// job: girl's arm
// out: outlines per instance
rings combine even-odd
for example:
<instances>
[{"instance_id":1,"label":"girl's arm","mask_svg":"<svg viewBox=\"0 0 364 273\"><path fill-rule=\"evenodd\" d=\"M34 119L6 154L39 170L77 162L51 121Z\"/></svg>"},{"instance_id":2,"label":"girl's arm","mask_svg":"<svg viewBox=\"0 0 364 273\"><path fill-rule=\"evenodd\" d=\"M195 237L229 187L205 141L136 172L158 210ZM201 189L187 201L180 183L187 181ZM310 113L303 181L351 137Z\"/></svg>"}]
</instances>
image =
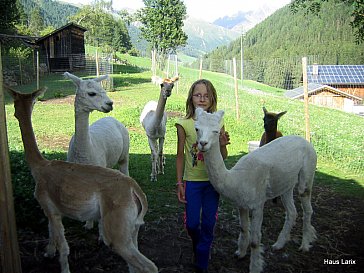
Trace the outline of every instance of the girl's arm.
<instances>
[{"instance_id":1,"label":"girl's arm","mask_svg":"<svg viewBox=\"0 0 364 273\"><path fill-rule=\"evenodd\" d=\"M176 164L177 184L177 196L179 201L183 203L186 203L185 197L185 193L183 177L184 163L184 146L186 138L185 132L182 126L176 123L178 141L177 142L177 151Z\"/></svg>"},{"instance_id":2,"label":"girl's arm","mask_svg":"<svg viewBox=\"0 0 364 273\"><path fill-rule=\"evenodd\" d=\"M220 131L220 135L219 139L220 143L220 151L223 158L224 159L226 159L228 155L227 147L226 147L229 143L230 145L230 138L228 132L226 132L224 126L223 126Z\"/></svg>"}]
</instances>

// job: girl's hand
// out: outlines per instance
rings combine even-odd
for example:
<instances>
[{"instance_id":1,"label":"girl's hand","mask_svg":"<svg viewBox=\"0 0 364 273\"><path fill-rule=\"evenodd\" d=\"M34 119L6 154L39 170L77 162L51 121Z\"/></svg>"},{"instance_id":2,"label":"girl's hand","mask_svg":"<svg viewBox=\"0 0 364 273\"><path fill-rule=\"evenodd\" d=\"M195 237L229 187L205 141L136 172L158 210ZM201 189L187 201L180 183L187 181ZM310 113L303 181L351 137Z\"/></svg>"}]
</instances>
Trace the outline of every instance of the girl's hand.
<instances>
[{"instance_id":1,"label":"girl's hand","mask_svg":"<svg viewBox=\"0 0 364 273\"><path fill-rule=\"evenodd\" d=\"M177 184L177 193L178 201L185 204L186 203L188 202L185 199L185 191L184 184Z\"/></svg>"},{"instance_id":2,"label":"girl's hand","mask_svg":"<svg viewBox=\"0 0 364 273\"><path fill-rule=\"evenodd\" d=\"M228 132L226 130L225 132L221 132L219 137L220 145L221 146L225 146L229 144L230 144L230 137Z\"/></svg>"}]
</instances>

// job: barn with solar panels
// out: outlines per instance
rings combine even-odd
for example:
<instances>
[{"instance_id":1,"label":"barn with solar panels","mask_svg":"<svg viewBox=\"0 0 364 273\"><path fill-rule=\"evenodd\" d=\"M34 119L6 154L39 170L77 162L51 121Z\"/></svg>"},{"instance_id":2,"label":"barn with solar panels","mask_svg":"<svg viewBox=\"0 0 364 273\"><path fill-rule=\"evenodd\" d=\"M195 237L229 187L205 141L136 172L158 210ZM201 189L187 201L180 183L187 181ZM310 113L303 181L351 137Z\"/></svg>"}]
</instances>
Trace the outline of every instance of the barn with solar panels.
<instances>
[{"instance_id":1,"label":"barn with solar panels","mask_svg":"<svg viewBox=\"0 0 364 273\"><path fill-rule=\"evenodd\" d=\"M313 104L342 110L348 112L361 113L363 107L364 91L364 65L311 65L307 67L308 90L309 102ZM303 99L304 95L304 91L303 87L299 87L292 90L288 90L284 95L293 99Z\"/></svg>"}]
</instances>

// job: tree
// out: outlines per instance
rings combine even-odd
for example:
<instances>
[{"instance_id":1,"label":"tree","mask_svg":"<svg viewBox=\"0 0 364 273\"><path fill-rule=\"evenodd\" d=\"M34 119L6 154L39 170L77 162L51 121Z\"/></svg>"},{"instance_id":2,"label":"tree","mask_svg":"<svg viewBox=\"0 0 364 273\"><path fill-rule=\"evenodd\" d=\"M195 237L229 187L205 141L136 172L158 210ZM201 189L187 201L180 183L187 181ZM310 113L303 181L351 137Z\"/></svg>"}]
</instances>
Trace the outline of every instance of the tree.
<instances>
[{"instance_id":1,"label":"tree","mask_svg":"<svg viewBox=\"0 0 364 273\"><path fill-rule=\"evenodd\" d=\"M333 0L334 2L348 4L352 5L352 12L351 14L352 20L350 24L354 30L356 38L356 43L360 43L364 42L364 0ZM310 13L317 14L321 11L322 2L327 2L331 0L294 0L290 5L292 12L296 12L300 9L305 10L306 14Z\"/></svg>"},{"instance_id":2,"label":"tree","mask_svg":"<svg viewBox=\"0 0 364 273\"><path fill-rule=\"evenodd\" d=\"M39 7L37 7L33 9L30 14L29 29L30 29L33 35L38 36L40 35L41 30L43 30L45 26L41 10Z\"/></svg>"},{"instance_id":3,"label":"tree","mask_svg":"<svg viewBox=\"0 0 364 273\"><path fill-rule=\"evenodd\" d=\"M14 33L15 31L15 24L19 23L20 18L19 11L18 13L17 2L19 1L9 0L1 0L0 3L0 33Z\"/></svg>"},{"instance_id":4,"label":"tree","mask_svg":"<svg viewBox=\"0 0 364 273\"><path fill-rule=\"evenodd\" d=\"M155 49L158 57L157 60L161 68L162 68L168 53L176 51L177 47L186 45L187 41L187 37L182 28L184 24L183 21L186 17L186 8L183 2L179 0L143 0L145 7L140 10L139 19L142 24L141 31L143 36L150 44L153 49Z\"/></svg>"},{"instance_id":5,"label":"tree","mask_svg":"<svg viewBox=\"0 0 364 273\"><path fill-rule=\"evenodd\" d=\"M131 49L131 44L129 35L126 27L124 22L120 19L115 19L112 14L109 13L104 10L103 0L94 6L88 5L82 7L75 15L70 17L71 21L84 27L88 30L85 34L86 42L89 44L93 44L97 46L101 46L104 48L111 48L112 50L125 52L125 50Z\"/></svg>"}]
</instances>

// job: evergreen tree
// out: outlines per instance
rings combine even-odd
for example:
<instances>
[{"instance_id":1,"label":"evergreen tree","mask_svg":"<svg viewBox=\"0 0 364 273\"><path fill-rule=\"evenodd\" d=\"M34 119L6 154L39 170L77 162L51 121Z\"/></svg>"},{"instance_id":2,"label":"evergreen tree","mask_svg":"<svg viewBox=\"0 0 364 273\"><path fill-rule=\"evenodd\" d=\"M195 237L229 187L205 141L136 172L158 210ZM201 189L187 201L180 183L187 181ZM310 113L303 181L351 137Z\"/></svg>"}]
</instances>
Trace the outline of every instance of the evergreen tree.
<instances>
[{"instance_id":1,"label":"evergreen tree","mask_svg":"<svg viewBox=\"0 0 364 273\"><path fill-rule=\"evenodd\" d=\"M361 43L364 42L364 0L335 0L335 4L340 3L338 4L343 4L347 5L348 3L352 6L350 15L352 18L351 25L355 32L356 40L357 43ZM290 5L293 12L297 12L298 10L303 9L307 15L309 13L318 14L320 13L323 3L323 2L327 2L330 0L294 0Z\"/></svg>"},{"instance_id":2,"label":"evergreen tree","mask_svg":"<svg viewBox=\"0 0 364 273\"><path fill-rule=\"evenodd\" d=\"M19 23L20 17L19 12L17 6L17 1L11 0L1 0L0 3L0 33L14 33L15 31L15 24Z\"/></svg>"},{"instance_id":3,"label":"evergreen tree","mask_svg":"<svg viewBox=\"0 0 364 273\"><path fill-rule=\"evenodd\" d=\"M84 6L74 15L70 17L71 21L84 27L88 30L85 34L86 43L105 48L112 50L117 50L124 51L131 49L131 44L129 35L126 28L125 24L122 20L113 18L113 15L105 11L102 6L103 2L97 4L99 5L92 6L88 5Z\"/></svg>"},{"instance_id":4,"label":"evergreen tree","mask_svg":"<svg viewBox=\"0 0 364 273\"><path fill-rule=\"evenodd\" d=\"M42 14L41 13L41 9L38 7L37 7L33 9L30 15L29 28L31 33L36 36L39 36L41 32L44 28L45 27Z\"/></svg>"}]
</instances>

